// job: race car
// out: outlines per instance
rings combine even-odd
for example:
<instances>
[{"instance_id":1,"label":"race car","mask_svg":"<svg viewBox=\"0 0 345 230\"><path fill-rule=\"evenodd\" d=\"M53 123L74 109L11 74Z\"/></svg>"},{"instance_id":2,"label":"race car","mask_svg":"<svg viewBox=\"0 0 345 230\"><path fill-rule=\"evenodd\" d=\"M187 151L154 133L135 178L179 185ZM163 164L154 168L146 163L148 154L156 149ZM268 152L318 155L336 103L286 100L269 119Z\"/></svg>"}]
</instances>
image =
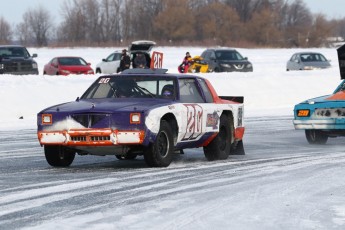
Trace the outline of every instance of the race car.
<instances>
[{"instance_id":1,"label":"race car","mask_svg":"<svg viewBox=\"0 0 345 230\"><path fill-rule=\"evenodd\" d=\"M244 132L243 115L243 97L219 97L208 80L197 76L177 74L169 74L163 69L128 69L119 74L101 76L88 88L82 96L75 101L57 105L45 109L38 113L37 118L38 129L37 133L39 142L44 148L45 157L49 165L56 167L66 167L71 165L76 155L114 155L119 159L133 159L140 155L144 156L145 163L151 167L168 167L172 161L174 153L182 153L183 149L203 147L207 161L227 159L230 154L244 154L243 141Z\"/></svg>"},{"instance_id":2,"label":"race car","mask_svg":"<svg viewBox=\"0 0 345 230\"><path fill-rule=\"evenodd\" d=\"M345 80L343 80L331 95L322 96L304 101L294 106L294 118L293 122L295 129L301 130L305 130L305 135L309 144L325 144L329 137L345 136ZM344 69L345 53L345 45L337 49L338 55L341 79L344 79L345 73Z\"/></svg>"}]
</instances>

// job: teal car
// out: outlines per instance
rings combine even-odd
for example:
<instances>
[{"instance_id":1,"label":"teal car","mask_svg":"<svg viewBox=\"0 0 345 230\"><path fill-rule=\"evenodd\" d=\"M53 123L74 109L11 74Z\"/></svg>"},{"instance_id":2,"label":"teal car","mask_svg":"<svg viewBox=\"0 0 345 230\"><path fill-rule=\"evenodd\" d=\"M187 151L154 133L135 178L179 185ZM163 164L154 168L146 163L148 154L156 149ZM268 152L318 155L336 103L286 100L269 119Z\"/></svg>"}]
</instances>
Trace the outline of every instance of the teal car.
<instances>
[{"instance_id":1,"label":"teal car","mask_svg":"<svg viewBox=\"0 0 345 230\"><path fill-rule=\"evenodd\" d=\"M325 144L329 137L345 136L345 80L343 80L338 86L332 94L315 98L309 99L294 106L294 118L293 123L296 130L305 130L305 134L307 141L311 144ZM345 65L345 45L337 49L341 79L345 79L345 70L344 72Z\"/></svg>"}]
</instances>

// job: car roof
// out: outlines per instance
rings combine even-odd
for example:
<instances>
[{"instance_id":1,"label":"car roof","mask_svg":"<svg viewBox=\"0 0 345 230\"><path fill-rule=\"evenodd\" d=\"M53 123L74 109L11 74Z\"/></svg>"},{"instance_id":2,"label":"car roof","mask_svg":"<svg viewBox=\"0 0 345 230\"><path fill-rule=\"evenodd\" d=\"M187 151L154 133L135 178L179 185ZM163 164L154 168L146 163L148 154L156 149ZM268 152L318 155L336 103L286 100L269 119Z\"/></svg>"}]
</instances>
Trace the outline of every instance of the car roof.
<instances>
[{"instance_id":1,"label":"car roof","mask_svg":"<svg viewBox=\"0 0 345 230\"><path fill-rule=\"evenodd\" d=\"M19 45L0 45L1 48L12 47L23 47L25 46Z\"/></svg>"},{"instance_id":2,"label":"car roof","mask_svg":"<svg viewBox=\"0 0 345 230\"><path fill-rule=\"evenodd\" d=\"M236 49L235 48L221 47L219 48L207 48L206 50L223 51L221 50L230 51L236 51Z\"/></svg>"},{"instance_id":3,"label":"car roof","mask_svg":"<svg viewBox=\"0 0 345 230\"><path fill-rule=\"evenodd\" d=\"M203 77L187 74L189 75L183 74L171 73L167 73L168 69L149 69L136 68L132 69L128 69L118 74L112 74L107 76L124 76L137 75L155 76L171 78L196 78L203 79Z\"/></svg>"},{"instance_id":4,"label":"car roof","mask_svg":"<svg viewBox=\"0 0 345 230\"><path fill-rule=\"evenodd\" d=\"M298 52L294 53L294 55L299 54L297 55L306 54L322 54L318 52L310 52L306 51L304 52Z\"/></svg>"},{"instance_id":5,"label":"car roof","mask_svg":"<svg viewBox=\"0 0 345 230\"><path fill-rule=\"evenodd\" d=\"M55 56L57 57L53 57L56 58L83 58L79 56Z\"/></svg>"}]
</instances>

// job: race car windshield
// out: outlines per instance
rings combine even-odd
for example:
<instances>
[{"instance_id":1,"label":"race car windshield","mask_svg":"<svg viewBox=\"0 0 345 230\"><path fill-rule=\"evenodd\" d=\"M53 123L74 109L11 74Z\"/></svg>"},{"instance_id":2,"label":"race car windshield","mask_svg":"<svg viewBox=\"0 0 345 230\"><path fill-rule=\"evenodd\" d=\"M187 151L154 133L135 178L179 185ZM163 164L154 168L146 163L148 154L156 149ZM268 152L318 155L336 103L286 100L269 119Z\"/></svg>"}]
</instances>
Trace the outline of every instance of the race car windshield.
<instances>
[{"instance_id":1,"label":"race car windshield","mask_svg":"<svg viewBox=\"0 0 345 230\"><path fill-rule=\"evenodd\" d=\"M158 77L151 78L148 76L114 76L112 77L102 77L87 90L81 99L91 99L114 98L154 98L169 99L171 100L175 98L174 82L173 79L161 78L156 78Z\"/></svg>"}]
</instances>

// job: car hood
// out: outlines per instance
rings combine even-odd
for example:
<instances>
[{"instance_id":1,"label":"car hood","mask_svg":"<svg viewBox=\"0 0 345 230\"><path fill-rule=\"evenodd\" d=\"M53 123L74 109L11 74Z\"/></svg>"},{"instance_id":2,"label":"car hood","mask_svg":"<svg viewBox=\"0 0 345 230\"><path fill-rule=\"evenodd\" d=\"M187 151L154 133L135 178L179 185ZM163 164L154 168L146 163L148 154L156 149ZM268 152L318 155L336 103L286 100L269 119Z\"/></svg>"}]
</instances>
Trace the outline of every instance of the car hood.
<instances>
[{"instance_id":1,"label":"car hood","mask_svg":"<svg viewBox=\"0 0 345 230\"><path fill-rule=\"evenodd\" d=\"M0 62L6 62L21 61L25 61L30 60L31 62L32 58L30 57L26 58L22 57L0 57Z\"/></svg>"},{"instance_id":2,"label":"car hood","mask_svg":"<svg viewBox=\"0 0 345 230\"><path fill-rule=\"evenodd\" d=\"M71 71L80 71L91 70L91 67L89 66L83 66L77 65L75 66L60 66L60 69Z\"/></svg>"},{"instance_id":3,"label":"car hood","mask_svg":"<svg viewBox=\"0 0 345 230\"><path fill-rule=\"evenodd\" d=\"M326 95L309 99L302 102L299 104L319 104L323 103L338 102L345 102L345 92L341 91L339 92L334 94Z\"/></svg>"},{"instance_id":4,"label":"car hood","mask_svg":"<svg viewBox=\"0 0 345 230\"><path fill-rule=\"evenodd\" d=\"M171 104L171 101L151 99L139 100L131 98L127 99L128 98L117 98L115 99L110 99L82 100L56 105L48 108L40 112L41 113L67 112L74 113L109 113L116 112L137 111L143 111L164 105Z\"/></svg>"},{"instance_id":5,"label":"car hood","mask_svg":"<svg viewBox=\"0 0 345 230\"><path fill-rule=\"evenodd\" d=\"M219 60L219 63L234 64L249 64L251 63L247 60Z\"/></svg>"}]
</instances>

